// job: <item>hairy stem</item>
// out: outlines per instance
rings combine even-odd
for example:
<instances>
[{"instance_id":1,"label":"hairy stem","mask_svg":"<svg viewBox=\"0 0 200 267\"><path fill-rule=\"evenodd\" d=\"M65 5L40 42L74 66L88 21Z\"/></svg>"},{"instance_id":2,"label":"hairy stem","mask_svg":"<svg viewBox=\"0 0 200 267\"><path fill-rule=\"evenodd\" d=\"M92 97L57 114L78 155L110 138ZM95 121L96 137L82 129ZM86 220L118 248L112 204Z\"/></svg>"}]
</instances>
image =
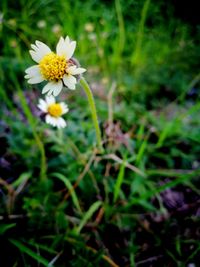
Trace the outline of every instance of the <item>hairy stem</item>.
<instances>
[{"instance_id":1,"label":"hairy stem","mask_svg":"<svg viewBox=\"0 0 200 267\"><path fill-rule=\"evenodd\" d=\"M80 79L80 83L83 88L85 92L86 93L90 108L93 122L95 128L96 134L97 143L98 147L101 152L103 151L102 145L101 134L98 121L97 113L95 104L92 92L88 84L84 78L83 77Z\"/></svg>"}]
</instances>

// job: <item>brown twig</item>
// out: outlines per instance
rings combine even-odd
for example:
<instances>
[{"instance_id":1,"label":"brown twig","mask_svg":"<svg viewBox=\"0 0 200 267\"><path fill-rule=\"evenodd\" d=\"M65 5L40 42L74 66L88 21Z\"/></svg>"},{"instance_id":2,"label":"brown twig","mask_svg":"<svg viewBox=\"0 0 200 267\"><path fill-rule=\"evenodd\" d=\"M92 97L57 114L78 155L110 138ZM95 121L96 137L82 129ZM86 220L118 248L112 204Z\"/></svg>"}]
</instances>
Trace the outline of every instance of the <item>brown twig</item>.
<instances>
[{"instance_id":1,"label":"brown twig","mask_svg":"<svg viewBox=\"0 0 200 267\"><path fill-rule=\"evenodd\" d=\"M128 162L123 163L125 162L120 158L114 154L110 154L106 155L98 158L101 160L102 159L111 159L119 163L120 164L124 163L126 168L127 168L140 175L144 177L146 177L145 173L144 173L139 169L133 165L128 163Z\"/></svg>"},{"instance_id":2,"label":"brown twig","mask_svg":"<svg viewBox=\"0 0 200 267\"><path fill-rule=\"evenodd\" d=\"M111 126L113 123L113 105L112 100L113 94L116 88L116 84L114 81L111 86L110 90L108 94L107 101L108 99L108 122Z\"/></svg>"},{"instance_id":3,"label":"brown twig","mask_svg":"<svg viewBox=\"0 0 200 267\"><path fill-rule=\"evenodd\" d=\"M140 261L136 263L136 266L142 265L148 263L150 264L151 263L155 261L159 258L162 258L164 256L162 255L157 255L159 256L154 256L149 258L145 260Z\"/></svg>"},{"instance_id":4,"label":"brown twig","mask_svg":"<svg viewBox=\"0 0 200 267\"><path fill-rule=\"evenodd\" d=\"M80 162L84 165L86 165L87 161L87 160L83 154L82 156L82 154L78 148L72 140L69 140L71 147L74 153L79 160L80 158ZM96 190L97 194L100 194L100 189L99 191L98 185L96 181L94 173L90 170L88 170L88 174L90 177L93 183L94 187Z\"/></svg>"},{"instance_id":5,"label":"brown twig","mask_svg":"<svg viewBox=\"0 0 200 267\"><path fill-rule=\"evenodd\" d=\"M9 215L12 211L14 205L15 197L16 199L16 194L14 188L6 181L1 178L0 179L0 185L2 185L7 189L8 193L8 198L7 205L8 213Z\"/></svg>"},{"instance_id":6,"label":"brown twig","mask_svg":"<svg viewBox=\"0 0 200 267\"><path fill-rule=\"evenodd\" d=\"M97 215L95 220L95 224L99 224L103 217L104 213L105 212L104 207L101 207Z\"/></svg>"},{"instance_id":7,"label":"brown twig","mask_svg":"<svg viewBox=\"0 0 200 267\"><path fill-rule=\"evenodd\" d=\"M107 256L108 255L103 254L102 257L106 262L110 264L111 267L118 267L120 266L116 264L112 259ZM85 248L89 250L95 254L99 252L98 251L90 246L86 245ZM71 242L72 243L77 243L77 241L75 239L67 237L67 239L66 237L67 241Z\"/></svg>"},{"instance_id":8,"label":"brown twig","mask_svg":"<svg viewBox=\"0 0 200 267\"><path fill-rule=\"evenodd\" d=\"M14 215L16 214L11 214L7 216L0 216L0 220L3 220L8 219L13 220L26 218L29 216L27 215L19 215L21 214L17 215L18 214Z\"/></svg>"},{"instance_id":9,"label":"brown twig","mask_svg":"<svg viewBox=\"0 0 200 267\"><path fill-rule=\"evenodd\" d=\"M85 167L82 172L78 177L77 180L73 186L73 188L66 193L63 199L63 201L64 201L69 198L71 194L78 186L81 181L87 173L89 170L91 165L95 158L96 154L96 152L93 152L93 153L89 160L85 166Z\"/></svg>"}]
</instances>

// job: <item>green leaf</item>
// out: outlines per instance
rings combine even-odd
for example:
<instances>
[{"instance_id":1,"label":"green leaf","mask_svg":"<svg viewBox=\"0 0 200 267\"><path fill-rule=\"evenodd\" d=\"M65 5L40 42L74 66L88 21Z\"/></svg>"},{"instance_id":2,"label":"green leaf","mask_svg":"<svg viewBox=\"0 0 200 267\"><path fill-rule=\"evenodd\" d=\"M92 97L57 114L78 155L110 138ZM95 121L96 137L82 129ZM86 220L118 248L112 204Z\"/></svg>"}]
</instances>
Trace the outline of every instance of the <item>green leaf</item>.
<instances>
[{"instance_id":1,"label":"green leaf","mask_svg":"<svg viewBox=\"0 0 200 267\"><path fill-rule=\"evenodd\" d=\"M44 258L33 251L24 245L20 242L16 240L10 239L9 240L10 242L18 248L21 252L25 253L37 261L37 262L42 264L43 265L48 267L48 261Z\"/></svg>"}]
</instances>

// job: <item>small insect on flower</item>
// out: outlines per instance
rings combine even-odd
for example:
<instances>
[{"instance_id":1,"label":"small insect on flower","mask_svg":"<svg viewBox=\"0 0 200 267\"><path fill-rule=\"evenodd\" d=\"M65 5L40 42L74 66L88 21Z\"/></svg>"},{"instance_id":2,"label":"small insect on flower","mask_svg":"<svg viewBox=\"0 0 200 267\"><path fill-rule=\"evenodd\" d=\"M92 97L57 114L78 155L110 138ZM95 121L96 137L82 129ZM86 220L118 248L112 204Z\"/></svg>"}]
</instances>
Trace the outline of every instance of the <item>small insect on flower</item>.
<instances>
[{"instance_id":1,"label":"small insect on flower","mask_svg":"<svg viewBox=\"0 0 200 267\"><path fill-rule=\"evenodd\" d=\"M70 41L68 35L65 39L61 37L56 47L56 53L52 52L50 48L45 44L39 41L37 41L31 45L32 50L29 51L33 60L39 64L35 65L26 69L26 73L25 78L28 79L28 83L33 84L40 83L44 81L49 81L44 87L42 91L43 94L52 95L57 96L61 91L64 86L68 87L69 89L74 90L77 82L77 76L85 72L87 70L79 67L75 64L75 60L71 59L76 47L76 41Z\"/></svg>"},{"instance_id":2,"label":"small insect on flower","mask_svg":"<svg viewBox=\"0 0 200 267\"><path fill-rule=\"evenodd\" d=\"M50 124L55 127L59 128L63 128L67 126L66 122L61 116L69 111L68 107L65 103L61 102L62 103L56 103L55 98L52 96L46 96L45 100L41 99L39 99L39 101L38 108L46 114L45 117L45 119L46 123Z\"/></svg>"}]
</instances>

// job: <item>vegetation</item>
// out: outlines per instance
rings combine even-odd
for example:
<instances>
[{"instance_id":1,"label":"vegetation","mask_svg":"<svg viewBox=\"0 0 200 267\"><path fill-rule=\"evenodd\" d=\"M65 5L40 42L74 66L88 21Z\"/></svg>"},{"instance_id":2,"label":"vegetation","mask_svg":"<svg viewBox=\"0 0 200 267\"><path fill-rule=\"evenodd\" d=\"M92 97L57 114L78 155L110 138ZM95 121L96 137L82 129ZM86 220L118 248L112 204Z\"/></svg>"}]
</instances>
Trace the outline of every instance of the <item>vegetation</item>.
<instances>
[{"instance_id":1,"label":"vegetation","mask_svg":"<svg viewBox=\"0 0 200 267\"><path fill-rule=\"evenodd\" d=\"M200 66L199 25L197 21L181 18L179 6L174 6L173 1L144 0L138 1L124 0L102 1L98 0L76 1L31 0L25 1L2 0L0 18L0 96L1 100L0 145L0 265L12 267L31 266L88 266L142 266L199 266L200 240L199 222L200 210L199 182L200 174L200 136L200 109L199 94ZM68 125L63 129L56 129L45 123L43 116L37 106L38 100L41 96L42 84L31 86L24 78L24 70L33 64L28 52L32 43L39 40L54 48L60 36L68 36L77 42L75 56L87 71L84 76L91 87L94 95L103 142L104 151L98 151L95 132L87 99L79 83L74 91L64 90L60 99L68 104L70 110L65 117Z\"/></svg>"}]
</instances>

